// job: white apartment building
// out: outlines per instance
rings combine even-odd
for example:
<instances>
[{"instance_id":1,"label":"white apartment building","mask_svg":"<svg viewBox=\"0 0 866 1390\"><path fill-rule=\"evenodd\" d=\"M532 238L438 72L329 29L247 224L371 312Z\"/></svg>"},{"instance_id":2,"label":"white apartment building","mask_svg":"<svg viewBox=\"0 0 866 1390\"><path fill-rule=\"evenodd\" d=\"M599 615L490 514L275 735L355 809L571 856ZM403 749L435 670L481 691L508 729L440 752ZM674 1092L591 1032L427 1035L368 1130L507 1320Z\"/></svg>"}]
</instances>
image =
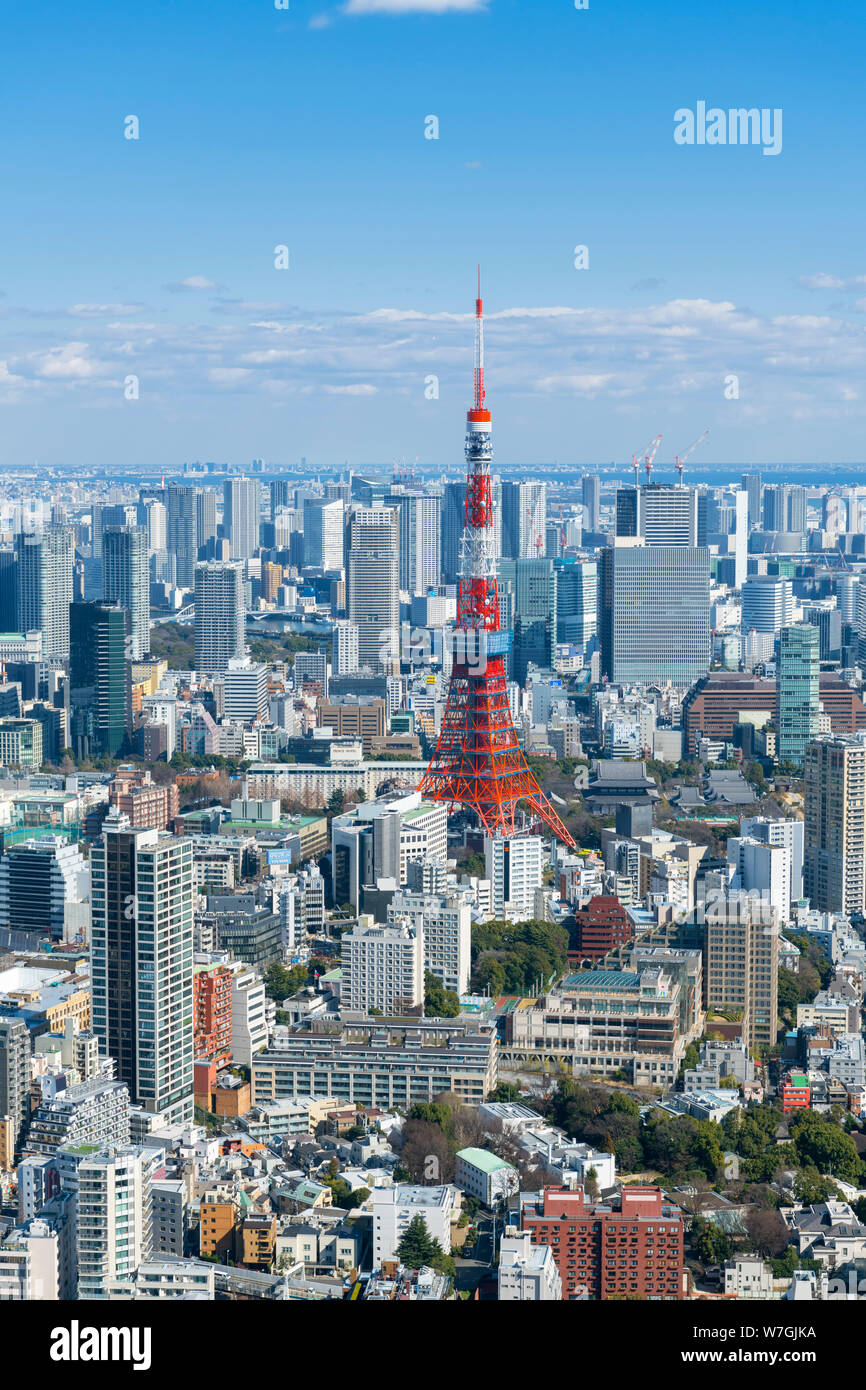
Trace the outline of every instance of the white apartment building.
<instances>
[{"instance_id":1,"label":"white apartment building","mask_svg":"<svg viewBox=\"0 0 866 1390\"><path fill-rule=\"evenodd\" d=\"M106 1299L131 1295L138 1266L151 1254L152 1224L151 1175L163 1158L162 1150L135 1146L126 1146L108 1150L83 1159L78 1168L78 1299Z\"/></svg>"},{"instance_id":2,"label":"white apartment building","mask_svg":"<svg viewBox=\"0 0 866 1390\"><path fill-rule=\"evenodd\" d=\"M501 1242L498 1277L499 1281L498 1296L500 1301L559 1301L562 1297L561 1280L551 1246L533 1244L531 1232L509 1227Z\"/></svg>"},{"instance_id":3,"label":"white apartment building","mask_svg":"<svg viewBox=\"0 0 866 1390\"><path fill-rule=\"evenodd\" d=\"M252 1063L253 1056L268 1045L268 1031L266 1017L266 996L264 983L256 973L250 970L240 969L232 977L232 1025L231 1052L233 1062L249 1067Z\"/></svg>"},{"instance_id":4,"label":"white apartment building","mask_svg":"<svg viewBox=\"0 0 866 1390\"><path fill-rule=\"evenodd\" d=\"M398 1016L423 1007L424 995L424 959L423 928L397 924L386 926L358 926L342 937L342 976L341 1003L345 1009L366 1013L374 1007L387 1016Z\"/></svg>"},{"instance_id":5,"label":"white apartment building","mask_svg":"<svg viewBox=\"0 0 866 1390\"><path fill-rule=\"evenodd\" d=\"M485 836L484 844L486 876L492 883L492 911L496 919L526 920L532 918L535 902L535 890L543 884L543 841L540 836Z\"/></svg>"},{"instance_id":6,"label":"white apartment building","mask_svg":"<svg viewBox=\"0 0 866 1390\"><path fill-rule=\"evenodd\" d=\"M751 895L757 895L763 903L769 904L778 914L778 920L783 923L789 919L791 870L789 851L785 845L765 843L752 837L731 837L727 842L727 863L734 866L735 872L731 887Z\"/></svg>"},{"instance_id":7,"label":"white apartment building","mask_svg":"<svg viewBox=\"0 0 866 1390\"><path fill-rule=\"evenodd\" d=\"M799 901L803 896L804 822L797 819L773 819L765 817L743 817L740 823L740 834L783 849L787 857L789 877L788 890L788 905Z\"/></svg>"},{"instance_id":8,"label":"white apartment building","mask_svg":"<svg viewBox=\"0 0 866 1390\"><path fill-rule=\"evenodd\" d=\"M424 969L440 978L446 988L463 995L468 991L471 960L471 912L466 896L453 894L431 895L416 892L405 891L396 893L388 909L388 922L394 924L407 921L423 934L424 954Z\"/></svg>"},{"instance_id":9,"label":"white apartment building","mask_svg":"<svg viewBox=\"0 0 866 1390\"><path fill-rule=\"evenodd\" d=\"M357 672L359 668L359 630L357 624L348 620L340 620L335 623L332 640L332 668L334 676L341 676Z\"/></svg>"},{"instance_id":10,"label":"white apartment building","mask_svg":"<svg viewBox=\"0 0 866 1390\"><path fill-rule=\"evenodd\" d=\"M429 1187L402 1184L388 1188L375 1188L372 1195L373 1218L373 1270L381 1268L382 1262L396 1258L397 1247L410 1222L418 1215L423 1217L430 1236L438 1241L444 1253L451 1252L451 1221L457 1216L456 1206L459 1193L453 1185Z\"/></svg>"}]
</instances>

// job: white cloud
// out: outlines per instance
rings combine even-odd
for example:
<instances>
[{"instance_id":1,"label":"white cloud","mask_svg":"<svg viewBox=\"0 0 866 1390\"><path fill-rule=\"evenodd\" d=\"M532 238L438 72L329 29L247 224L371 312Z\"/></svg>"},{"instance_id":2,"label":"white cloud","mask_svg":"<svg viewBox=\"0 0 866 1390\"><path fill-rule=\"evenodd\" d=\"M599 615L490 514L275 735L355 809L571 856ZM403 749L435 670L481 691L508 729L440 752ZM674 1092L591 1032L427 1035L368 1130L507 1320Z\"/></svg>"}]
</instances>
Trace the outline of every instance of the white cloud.
<instances>
[{"instance_id":1,"label":"white cloud","mask_svg":"<svg viewBox=\"0 0 866 1390\"><path fill-rule=\"evenodd\" d=\"M359 383L360 384L337 385L324 385L322 389L325 394L359 397L367 397L378 394L378 388L371 384Z\"/></svg>"},{"instance_id":2,"label":"white cloud","mask_svg":"<svg viewBox=\"0 0 866 1390\"><path fill-rule=\"evenodd\" d=\"M83 303L70 306L66 312L72 317L91 318L123 316L141 312L144 306L138 303L110 303L106 304L90 303Z\"/></svg>"},{"instance_id":3,"label":"white cloud","mask_svg":"<svg viewBox=\"0 0 866 1390\"><path fill-rule=\"evenodd\" d=\"M181 293L187 291L201 292L223 288L216 282L200 275L193 275L178 281L170 282L164 287L172 293Z\"/></svg>"},{"instance_id":4,"label":"white cloud","mask_svg":"<svg viewBox=\"0 0 866 1390\"><path fill-rule=\"evenodd\" d=\"M866 275L857 276L846 279L824 272L818 272L813 274L799 276L796 281L805 288L816 290L826 289L845 290L855 289L866 284Z\"/></svg>"}]
</instances>

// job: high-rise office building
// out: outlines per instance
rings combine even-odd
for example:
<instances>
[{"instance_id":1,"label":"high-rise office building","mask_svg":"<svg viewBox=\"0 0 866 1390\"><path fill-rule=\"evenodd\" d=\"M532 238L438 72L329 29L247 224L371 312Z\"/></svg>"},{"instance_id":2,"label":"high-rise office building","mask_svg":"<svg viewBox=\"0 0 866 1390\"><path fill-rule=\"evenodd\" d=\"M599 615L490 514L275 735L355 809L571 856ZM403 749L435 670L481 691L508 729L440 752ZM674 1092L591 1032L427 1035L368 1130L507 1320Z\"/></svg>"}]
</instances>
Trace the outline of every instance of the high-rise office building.
<instances>
[{"instance_id":1,"label":"high-rise office building","mask_svg":"<svg viewBox=\"0 0 866 1390\"><path fill-rule=\"evenodd\" d=\"M556 599L556 642L576 645L585 651L592 644L598 633L598 569L595 561L559 560L555 565L557 582Z\"/></svg>"},{"instance_id":2,"label":"high-rise office building","mask_svg":"<svg viewBox=\"0 0 866 1390\"><path fill-rule=\"evenodd\" d=\"M129 614L129 659L139 660L148 654L150 639L149 578L147 533L142 527L106 528L103 534L103 561L102 570L103 600L126 609Z\"/></svg>"},{"instance_id":3,"label":"high-rise office building","mask_svg":"<svg viewBox=\"0 0 866 1390\"><path fill-rule=\"evenodd\" d=\"M347 571L347 604L349 620L358 627L359 665L390 674L399 671L399 540L397 519L393 510L388 508L370 508L353 511L348 530Z\"/></svg>"},{"instance_id":4,"label":"high-rise office building","mask_svg":"<svg viewBox=\"0 0 866 1390\"><path fill-rule=\"evenodd\" d=\"M196 491L193 487L170 483L164 492L167 515L167 550L175 556L177 586L187 589L192 588L197 553L196 538Z\"/></svg>"},{"instance_id":5,"label":"high-rise office building","mask_svg":"<svg viewBox=\"0 0 866 1390\"><path fill-rule=\"evenodd\" d=\"M750 529L760 528L762 519L762 479L760 473L742 474L741 482L742 488L746 491L748 499L747 509L748 515L748 525Z\"/></svg>"},{"instance_id":6,"label":"high-rise office building","mask_svg":"<svg viewBox=\"0 0 866 1390\"><path fill-rule=\"evenodd\" d=\"M245 478L227 479L223 485L223 525L230 544L230 555L232 559L250 559L259 547L260 484L257 480Z\"/></svg>"},{"instance_id":7,"label":"high-rise office building","mask_svg":"<svg viewBox=\"0 0 866 1390\"><path fill-rule=\"evenodd\" d=\"M603 674L615 682L668 682L678 686L689 686L708 672L710 658L709 552L704 548L625 544L618 544L601 552L599 600L600 643Z\"/></svg>"},{"instance_id":8,"label":"high-rise office building","mask_svg":"<svg viewBox=\"0 0 866 1390\"><path fill-rule=\"evenodd\" d=\"M763 522L764 530L793 534L803 534L806 529L806 488L799 485L779 484L765 486L763 494Z\"/></svg>"},{"instance_id":9,"label":"high-rise office building","mask_svg":"<svg viewBox=\"0 0 866 1390\"><path fill-rule=\"evenodd\" d=\"M777 636L782 628L791 624L793 616L793 598L792 581L786 577L764 576L750 576L742 586L742 607L741 626L744 634L754 631L760 634Z\"/></svg>"},{"instance_id":10,"label":"high-rise office building","mask_svg":"<svg viewBox=\"0 0 866 1390\"><path fill-rule=\"evenodd\" d=\"M820 736L806 745L804 761L804 809L805 831L804 862L804 891L814 909L848 915L866 912L866 850L863 843L866 830L866 734Z\"/></svg>"},{"instance_id":11,"label":"high-rise office building","mask_svg":"<svg viewBox=\"0 0 866 1390\"><path fill-rule=\"evenodd\" d=\"M780 760L801 767L803 763L805 746L818 732L819 698L819 630L810 624L797 624L781 628L780 634L777 685L777 755Z\"/></svg>"},{"instance_id":12,"label":"high-rise office building","mask_svg":"<svg viewBox=\"0 0 866 1390\"><path fill-rule=\"evenodd\" d=\"M698 494L696 489L685 486L652 483L640 488L620 488L617 493L616 524L616 537L642 537L647 546L671 546L694 547L698 546Z\"/></svg>"},{"instance_id":13,"label":"high-rise office building","mask_svg":"<svg viewBox=\"0 0 866 1390\"><path fill-rule=\"evenodd\" d=\"M245 657L230 660L223 675L224 689L224 711L227 719L244 723L265 720L268 712L268 666L263 663L256 663Z\"/></svg>"},{"instance_id":14,"label":"high-rise office building","mask_svg":"<svg viewBox=\"0 0 866 1390\"><path fill-rule=\"evenodd\" d=\"M245 608L243 566L238 562L213 562L199 563L195 568L195 609L194 630L196 670L207 675L219 674L226 670L229 661L243 657L245 648Z\"/></svg>"},{"instance_id":15,"label":"high-rise office building","mask_svg":"<svg viewBox=\"0 0 866 1390\"><path fill-rule=\"evenodd\" d=\"M303 517L304 537L304 565L328 571L342 570L343 565L343 553L345 518L345 509L343 501L338 499L308 498L304 501Z\"/></svg>"},{"instance_id":16,"label":"high-rise office building","mask_svg":"<svg viewBox=\"0 0 866 1390\"><path fill-rule=\"evenodd\" d=\"M406 493L392 496L391 503L399 505L400 549L400 588L411 594L425 593L438 585L441 568L441 498L436 494Z\"/></svg>"},{"instance_id":17,"label":"high-rise office building","mask_svg":"<svg viewBox=\"0 0 866 1390\"><path fill-rule=\"evenodd\" d=\"M70 725L71 745L77 758L112 757L120 753L131 729L131 700L130 663L128 649L129 615L127 610L116 605L95 602L71 604L69 608L70 654Z\"/></svg>"},{"instance_id":18,"label":"high-rise office building","mask_svg":"<svg viewBox=\"0 0 866 1390\"><path fill-rule=\"evenodd\" d=\"M132 831L125 817L110 813L104 824L102 838L91 850L92 898L91 972L92 976L92 1025L100 1040L101 1054L115 1057L117 1078L126 1082L135 1101L149 1111L166 1115L172 1123L193 1119L193 999L192 980L194 879L191 842L152 829Z\"/></svg>"},{"instance_id":19,"label":"high-rise office building","mask_svg":"<svg viewBox=\"0 0 866 1390\"><path fill-rule=\"evenodd\" d=\"M513 558L538 558L544 556L547 491L546 483L537 481L515 482L503 481L501 485L501 504L502 518L501 551L503 556Z\"/></svg>"},{"instance_id":20,"label":"high-rise office building","mask_svg":"<svg viewBox=\"0 0 866 1390\"><path fill-rule=\"evenodd\" d=\"M592 532L598 532L600 521L600 477L596 474L588 474L583 476L582 483L582 502L584 509L584 519L587 529Z\"/></svg>"},{"instance_id":21,"label":"high-rise office building","mask_svg":"<svg viewBox=\"0 0 866 1390\"><path fill-rule=\"evenodd\" d=\"M553 560L543 558L517 559L503 558L498 564L500 596L511 589L514 601L513 640L510 669L512 676L520 685L524 685L530 663L540 668L552 668L554 664L557 622L558 571Z\"/></svg>"},{"instance_id":22,"label":"high-rise office building","mask_svg":"<svg viewBox=\"0 0 866 1390\"><path fill-rule=\"evenodd\" d=\"M31 1046L27 1025L23 1018L9 1017L0 1017L0 1131L8 1119L11 1152L4 1155L4 1168L9 1169L13 1168L15 1154L20 1147L30 1112L30 1062ZM3 1147L3 1138L0 1132L0 1147Z\"/></svg>"},{"instance_id":23,"label":"high-rise office building","mask_svg":"<svg viewBox=\"0 0 866 1390\"><path fill-rule=\"evenodd\" d=\"M196 489L195 500L195 536L196 554L210 542L217 538L217 492L211 488Z\"/></svg>"},{"instance_id":24,"label":"high-rise office building","mask_svg":"<svg viewBox=\"0 0 866 1390\"><path fill-rule=\"evenodd\" d=\"M73 600L73 531L71 527L51 524L39 533L19 533L16 538L16 551L18 562L18 631L25 632L38 629L42 632L43 657L68 659L70 650L69 607Z\"/></svg>"}]
</instances>

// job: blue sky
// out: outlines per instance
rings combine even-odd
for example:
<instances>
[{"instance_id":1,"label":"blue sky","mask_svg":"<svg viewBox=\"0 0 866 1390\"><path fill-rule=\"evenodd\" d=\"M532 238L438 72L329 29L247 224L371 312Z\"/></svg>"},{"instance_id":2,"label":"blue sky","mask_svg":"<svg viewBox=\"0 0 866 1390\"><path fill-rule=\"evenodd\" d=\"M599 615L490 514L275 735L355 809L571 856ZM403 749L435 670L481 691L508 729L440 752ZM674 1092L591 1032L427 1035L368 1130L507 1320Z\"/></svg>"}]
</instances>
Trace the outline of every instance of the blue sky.
<instances>
[{"instance_id":1,"label":"blue sky","mask_svg":"<svg viewBox=\"0 0 866 1390\"><path fill-rule=\"evenodd\" d=\"M139 4L49 0L7 16L0 109L3 215L0 233L0 459L4 464L177 463L203 458L389 467L395 457L458 471L470 384L474 262L482 260L488 325L488 380L498 458L504 463L623 461L661 430L663 461L710 426L703 462L858 461L866 457L866 253L863 249L863 19L856 8L740 1L681 5L592 0L584 12L566 0L292 0L286 12L269 0L152 0ZM758 147L679 147L673 141L674 111L697 105L783 109L783 152L767 158ZM289 246L290 269L274 269L274 246ZM575 245L589 247L589 270L574 269ZM140 139L123 139L126 116L139 117ZM426 116L439 118L439 140L424 139ZM124 399L127 376L138 377L139 399ZM725 399L724 382L737 375L739 398ZM425 379L437 376L439 399L425 397Z\"/></svg>"}]
</instances>

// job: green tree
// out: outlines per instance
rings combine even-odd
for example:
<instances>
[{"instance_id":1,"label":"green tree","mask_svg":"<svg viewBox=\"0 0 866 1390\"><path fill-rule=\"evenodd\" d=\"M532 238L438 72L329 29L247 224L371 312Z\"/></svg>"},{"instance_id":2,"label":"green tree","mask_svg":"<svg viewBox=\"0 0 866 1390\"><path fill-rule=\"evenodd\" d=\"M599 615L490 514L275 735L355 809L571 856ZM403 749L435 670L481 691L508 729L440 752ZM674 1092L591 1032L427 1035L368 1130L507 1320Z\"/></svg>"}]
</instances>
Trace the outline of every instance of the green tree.
<instances>
[{"instance_id":1,"label":"green tree","mask_svg":"<svg viewBox=\"0 0 866 1390\"><path fill-rule=\"evenodd\" d=\"M425 1015L432 1017L457 1017L460 1012L459 995L454 991L446 988L440 978L428 970L425 974L425 996L424 1009Z\"/></svg>"},{"instance_id":2,"label":"green tree","mask_svg":"<svg viewBox=\"0 0 866 1390\"><path fill-rule=\"evenodd\" d=\"M399 1259L407 1268L418 1269L424 1265L430 1265L436 1254L442 1252L438 1241L431 1237L424 1217L420 1213L411 1220L399 1242L396 1252Z\"/></svg>"}]
</instances>

